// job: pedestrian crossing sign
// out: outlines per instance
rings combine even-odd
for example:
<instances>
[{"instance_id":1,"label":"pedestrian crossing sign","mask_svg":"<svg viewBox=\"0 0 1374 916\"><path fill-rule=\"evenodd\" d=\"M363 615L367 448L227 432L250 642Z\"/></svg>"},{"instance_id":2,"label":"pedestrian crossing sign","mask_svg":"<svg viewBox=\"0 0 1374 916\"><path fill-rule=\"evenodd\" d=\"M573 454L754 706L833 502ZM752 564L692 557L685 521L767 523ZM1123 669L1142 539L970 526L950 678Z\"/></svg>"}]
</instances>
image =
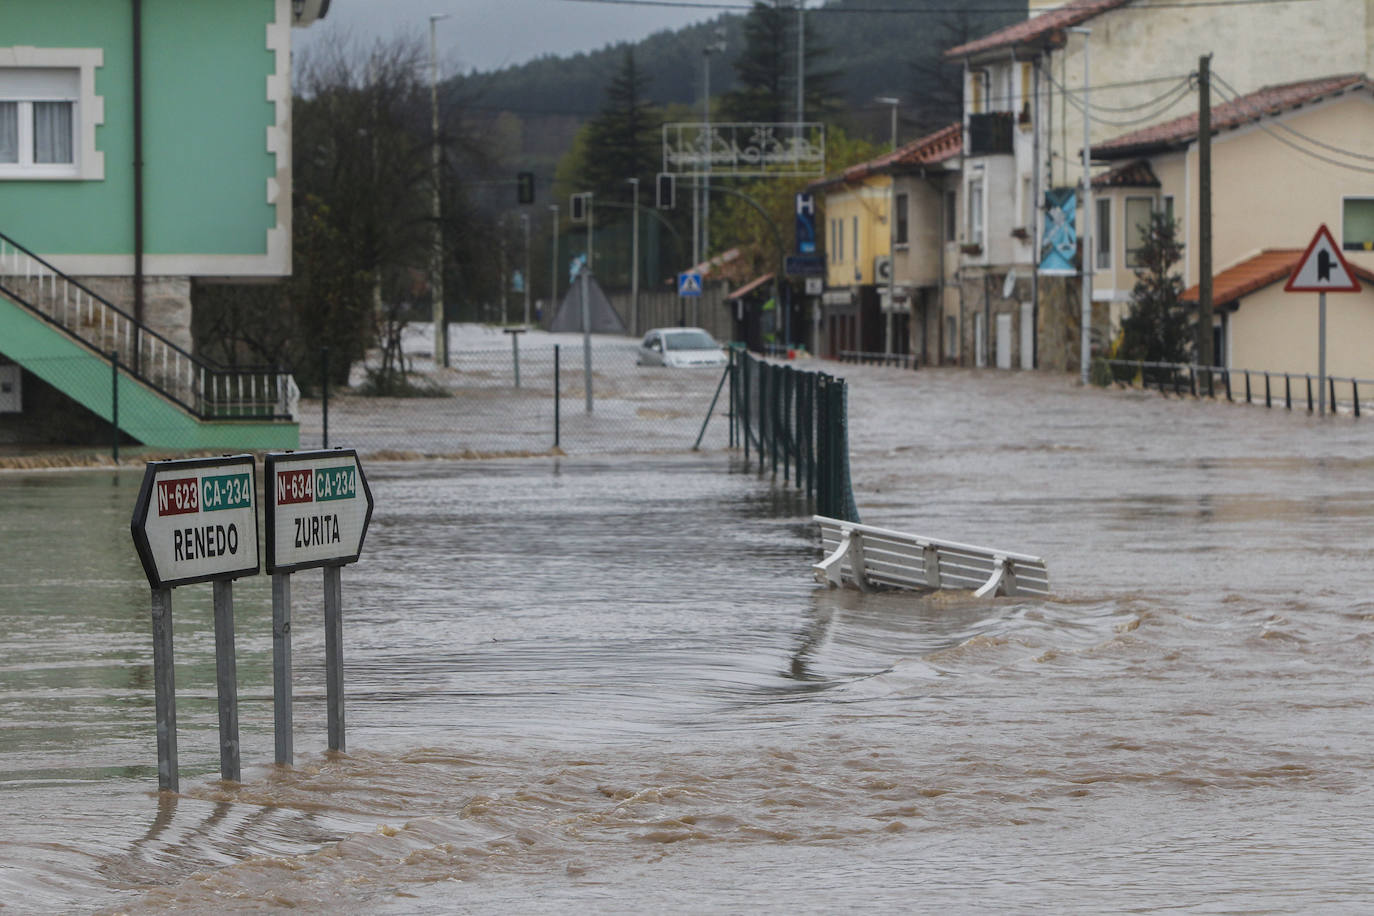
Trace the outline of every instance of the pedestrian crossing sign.
<instances>
[{"instance_id":1,"label":"pedestrian crossing sign","mask_svg":"<svg viewBox=\"0 0 1374 916\"><path fill-rule=\"evenodd\" d=\"M678 292L680 297L698 297L702 295L702 275L697 272L683 272L678 275Z\"/></svg>"}]
</instances>

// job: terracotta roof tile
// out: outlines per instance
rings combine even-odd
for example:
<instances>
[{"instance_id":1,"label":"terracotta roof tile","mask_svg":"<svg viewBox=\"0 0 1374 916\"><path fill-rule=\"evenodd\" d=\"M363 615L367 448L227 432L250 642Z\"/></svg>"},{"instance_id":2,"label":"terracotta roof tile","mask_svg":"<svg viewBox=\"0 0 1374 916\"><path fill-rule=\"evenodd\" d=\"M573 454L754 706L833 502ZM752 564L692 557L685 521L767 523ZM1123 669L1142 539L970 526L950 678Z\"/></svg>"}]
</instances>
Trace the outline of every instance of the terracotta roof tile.
<instances>
[{"instance_id":1,"label":"terracotta roof tile","mask_svg":"<svg viewBox=\"0 0 1374 916\"><path fill-rule=\"evenodd\" d=\"M947 60L954 60L997 49L1033 43L1040 43L1057 32L1076 25L1103 13L1127 4L1131 0L1074 0L1059 7L993 32L978 39L949 49L942 56Z\"/></svg>"},{"instance_id":2,"label":"terracotta roof tile","mask_svg":"<svg viewBox=\"0 0 1374 916\"><path fill-rule=\"evenodd\" d=\"M821 189L843 183L858 182L871 175L885 173L900 167L909 167L936 164L961 154L963 138L962 124L954 123L904 145L894 151L864 162L856 164L809 185L810 189Z\"/></svg>"},{"instance_id":3,"label":"terracotta roof tile","mask_svg":"<svg viewBox=\"0 0 1374 916\"><path fill-rule=\"evenodd\" d=\"M1213 277L1213 302L1220 304L1236 301L1258 290L1280 281L1286 281L1293 271L1304 253L1304 248L1292 249L1269 249L1223 270ZM1350 264L1351 270L1363 281L1374 283L1374 273L1358 265ZM1181 297L1184 302L1197 302L1200 288L1195 285L1185 291Z\"/></svg>"},{"instance_id":4,"label":"terracotta roof tile","mask_svg":"<svg viewBox=\"0 0 1374 916\"><path fill-rule=\"evenodd\" d=\"M1212 125L1214 133L1278 114L1286 110L1316 101L1324 97L1367 85L1368 79L1364 74L1345 74L1268 87L1212 107ZM1139 156L1144 152L1190 143L1198 137L1198 118L1195 112L1190 114L1108 140L1093 147L1092 153L1095 158L1114 159Z\"/></svg>"},{"instance_id":5,"label":"terracotta roof tile","mask_svg":"<svg viewBox=\"0 0 1374 916\"><path fill-rule=\"evenodd\" d=\"M774 273L770 272L755 278L743 286L727 294L726 299L732 300L740 298L769 282L773 279Z\"/></svg>"},{"instance_id":6,"label":"terracotta roof tile","mask_svg":"<svg viewBox=\"0 0 1374 916\"><path fill-rule=\"evenodd\" d=\"M1160 188L1161 183L1146 160L1134 160L1113 168L1094 177L1092 183L1095 188L1130 187L1141 188Z\"/></svg>"}]
</instances>

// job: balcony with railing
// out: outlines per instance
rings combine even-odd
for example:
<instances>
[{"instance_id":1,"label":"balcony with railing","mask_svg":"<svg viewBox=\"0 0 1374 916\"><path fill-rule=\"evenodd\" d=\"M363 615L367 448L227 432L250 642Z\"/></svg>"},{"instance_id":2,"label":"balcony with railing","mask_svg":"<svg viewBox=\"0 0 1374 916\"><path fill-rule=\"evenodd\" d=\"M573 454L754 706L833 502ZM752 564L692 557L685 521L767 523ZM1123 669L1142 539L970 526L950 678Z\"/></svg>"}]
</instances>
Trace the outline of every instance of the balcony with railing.
<instances>
[{"instance_id":1,"label":"balcony with railing","mask_svg":"<svg viewBox=\"0 0 1374 916\"><path fill-rule=\"evenodd\" d=\"M1013 151L1013 139L1015 127L1014 115L1010 111L969 115L969 157L997 155L1011 155Z\"/></svg>"}]
</instances>

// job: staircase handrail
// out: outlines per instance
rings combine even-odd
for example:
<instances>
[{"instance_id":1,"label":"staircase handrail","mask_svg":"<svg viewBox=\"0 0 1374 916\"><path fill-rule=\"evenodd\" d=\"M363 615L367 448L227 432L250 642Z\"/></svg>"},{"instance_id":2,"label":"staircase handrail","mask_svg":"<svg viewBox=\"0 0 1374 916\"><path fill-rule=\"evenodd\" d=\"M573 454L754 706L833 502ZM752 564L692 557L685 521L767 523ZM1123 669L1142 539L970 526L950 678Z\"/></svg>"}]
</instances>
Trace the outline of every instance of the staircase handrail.
<instances>
[{"instance_id":1,"label":"staircase handrail","mask_svg":"<svg viewBox=\"0 0 1374 916\"><path fill-rule=\"evenodd\" d=\"M0 277L20 277L19 273L5 273L4 244L21 254L113 314L112 324L118 348L118 320L122 319L133 332L132 352L135 359L141 361L144 338L174 355L172 359L184 361L192 370L186 380L188 397L184 397L160 383L140 366L124 361L123 369L201 418L223 418L249 415L242 389L242 379L254 376L275 376L277 393L269 399L266 383L259 400L256 384L250 385L249 400L255 404L276 404L269 415L253 409L250 415L262 418L295 419L295 405L299 398L299 390L289 372L277 366L246 366L230 367L191 353L4 233L0 233ZM0 289L45 321L107 360L111 356L101 348L0 280ZM220 403L216 392L231 405L237 403L237 414L232 408L215 410L206 408ZM37 281L41 291L42 275L26 273L23 279ZM230 392L230 379L238 379L237 392ZM201 377L201 385L195 384L197 372ZM167 361L164 353L162 364L165 371ZM205 385L207 373L212 384Z\"/></svg>"}]
</instances>

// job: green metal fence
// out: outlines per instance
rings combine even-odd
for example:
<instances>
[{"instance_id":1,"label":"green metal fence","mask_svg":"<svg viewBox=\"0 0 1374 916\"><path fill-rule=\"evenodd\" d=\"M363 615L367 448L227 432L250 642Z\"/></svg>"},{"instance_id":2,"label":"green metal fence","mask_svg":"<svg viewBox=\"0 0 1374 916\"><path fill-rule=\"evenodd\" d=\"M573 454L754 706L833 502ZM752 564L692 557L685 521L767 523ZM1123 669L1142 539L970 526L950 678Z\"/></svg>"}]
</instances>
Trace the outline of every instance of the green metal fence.
<instances>
[{"instance_id":1,"label":"green metal fence","mask_svg":"<svg viewBox=\"0 0 1374 916\"><path fill-rule=\"evenodd\" d=\"M860 521L852 490L849 463L846 381L822 372L799 370L786 363L771 363L736 347L731 349L730 380L730 447L742 450L746 463L757 461L759 473L767 472L807 492L818 514L855 522Z\"/></svg>"}]
</instances>

